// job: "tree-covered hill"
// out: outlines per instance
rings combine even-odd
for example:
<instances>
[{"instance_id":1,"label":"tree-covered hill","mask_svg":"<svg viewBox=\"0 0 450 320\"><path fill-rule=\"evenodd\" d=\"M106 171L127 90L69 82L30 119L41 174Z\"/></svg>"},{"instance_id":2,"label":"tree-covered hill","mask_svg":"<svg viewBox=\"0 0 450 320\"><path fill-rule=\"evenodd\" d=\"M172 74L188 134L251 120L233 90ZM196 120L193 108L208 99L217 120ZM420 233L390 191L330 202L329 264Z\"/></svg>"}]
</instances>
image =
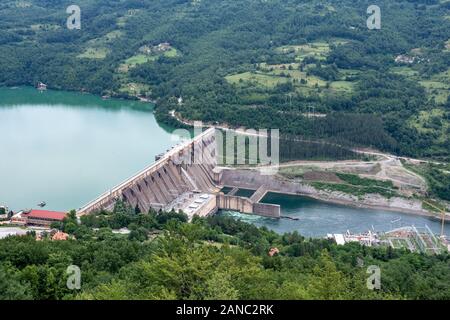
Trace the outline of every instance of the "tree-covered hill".
<instances>
[{"instance_id":1,"label":"tree-covered hill","mask_svg":"<svg viewBox=\"0 0 450 320\"><path fill-rule=\"evenodd\" d=\"M184 118L214 122L218 121L255 128L280 128L284 133L337 141L352 145L372 146L387 151L420 157L432 157L448 160L450 152L449 130L450 54L450 2L438 0L384 0L376 2L381 10L381 30L369 30L366 25L367 9L372 1L348 0L323 1L313 0L172 0L106 1L80 0L82 30L66 29L67 7L73 2L50 0L4 0L0 5L0 84L8 86L45 82L52 88L88 91L99 94L111 94L124 97L144 94L158 100L157 115L161 121L174 122L168 111L175 110ZM311 111L328 115L324 118L307 117ZM183 104L177 103L181 95Z\"/></svg>"},{"instance_id":2,"label":"tree-covered hill","mask_svg":"<svg viewBox=\"0 0 450 320\"><path fill-rule=\"evenodd\" d=\"M325 239L307 239L296 233L279 235L264 228L260 228L222 216L215 216L204 219L194 218L193 223L186 223L186 215L174 213L137 213L119 202L113 212L103 212L83 217L79 226L73 213L60 225L53 225L77 238L66 241L52 241L49 236L37 241L33 235L0 239L0 299L234 299L450 299L450 255L430 256L383 248L368 248L355 243L339 246ZM381 289L369 290L367 286L367 267L377 265L381 271ZM81 272L81 289L70 290L66 284L71 272L67 273L68 266L78 266ZM127 226L131 232L127 235L113 233L111 229L117 229ZM268 253L274 247L280 252L271 257Z\"/></svg>"}]
</instances>

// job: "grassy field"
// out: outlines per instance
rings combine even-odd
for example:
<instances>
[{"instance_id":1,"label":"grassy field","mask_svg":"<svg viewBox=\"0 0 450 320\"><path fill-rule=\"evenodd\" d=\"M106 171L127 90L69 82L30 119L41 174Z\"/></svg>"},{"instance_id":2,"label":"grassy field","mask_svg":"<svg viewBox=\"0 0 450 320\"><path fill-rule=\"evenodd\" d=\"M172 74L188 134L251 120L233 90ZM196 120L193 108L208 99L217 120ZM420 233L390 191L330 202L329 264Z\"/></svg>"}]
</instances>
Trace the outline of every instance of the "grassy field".
<instances>
[{"instance_id":1,"label":"grassy field","mask_svg":"<svg viewBox=\"0 0 450 320\"><path fill-rule=\"evenodd\" d=\"M125 60L125 64L129 65L130 66L135 66L141 64L147 63L148 62L153 61L157 58L155 57L142 54L137 54Z\"/></svg>"},{"instance_id":2,"label":"grassy field","mask_svg":"<svg viewBox=\"0 0 450 320\"><path fill-rule=\"evenodd\" d=\"M326 171L318 171L313 167L285 167L280 169L280 175L289 179L300 179L320 190L337 191L361 197L369 193L379 194L388 198L398 196L397 189L389 179L385 181L366 178L362 178L355 174L342 173Z\"/></svg>"},{"instance_id":3,"label":"grassy field","mask_svg":"<svg viewBox=\"0 0 450 320\"><path fill-rule=\"evenodd\" d=\"M357 76L362 72L361 70L353 69L343 69L339 68L339 73L344 77Z\"/></svg>"},{"instance_id":4,"label":"grassy field","mask_svg":"<svg viewBox=\"0 0 450 320\"><path fill-rule=\"evenodd\" d=\"M408 163L404 163L405 168L412 171L426 179L429 189L430 195L436 199L441 198L439 199L450 201L450 193L447 191L445 191L445 187L448 191L450 185L450 164L425 164L413 165Z\"/></svg>"},{"instance_id":5,"label":"grassy field","mask_svg":"<svg viewBox=\"0 0 450 320\"><path fill-rule=\"evenodd\" d=\"M87 42L87 46L84 52L76 57L79 58L92 59L103 59L111 52L110 45L118 38L122 37L123 33L119 30L114 31L110 32L103 36L99 38L93 39Z\"/></svg>"},{"instance_id":6,"label":"grassy field","mask_svg":"<svg viewBox=\"0 0 450 320\"><path fill-rule=\"evenodd\" d=\"M391 71L394 73L408 77L417 76L418 74L418 72L407 66L398 66L400 67L395 67L391 68Z\"/></svg>"},{"instance_id":7,"label":"grassy field","mask_svg":"<svg viewBox=\"0 0 450 320\"><path fill-rule=\"evenodd\" d=\"M87 43L89 48L90 47L105 47L112 43L117 39L123 36L123 32L119 30L115 30L108 33L101 37L90 40Z\"/></svg>"},{"instance_id":8,"label":"grassy field","mask_svg":"<svg viewBox=\"0 0 450 320\"><path fill-rule=\"evenodd\" d=\"M164 56L170 58L175 58L175 57L179 56L179 53L177 49L173 48L172 48L169 50L164 52L163 55Z\"/></svg>"},{"instance_id":9,"label":"grassy field","mask_svg":"<svg viewBox=\"0 0 450 320\"><path fill-rule=\"evenodd\" d=\"M396 189L396 188L390 180L379 180L364 178L359 177L359 176L354 174L340 173L336 173L337 176L342 180L348 184L356 186L369 187L374 187L390 189Z\"/></svg>"},{"instance_id":10,"label":"grassy field","mask_svg":"<svg viewBox=\"0 0 450 320\"><path fill-rule=\"evenodd\" d=\"M393 72L402 75L410 79L418 82L426 89L427 93L431 99L434 99L436 103L441 104L445 104L450 93L450 69L441 73L434 75L431 79L423 80L419 77L418 72L414 70L409 67L404 66L402 67L395 67L390 70Z\"/></svg>"},{"instance_id":11,"label":"grassy field","mask_svg":"<svg viewBox=\"0 0 450 320\"><path fill-rule=\"evenodd\" d=\"M354 82L348 81L334 81L330 83L330 88L335 91L351 93L353 91L355 84Z\"/></svg>"},{"instance_id":12,"label":"grassy field","mask_svg":"<svg viewBox=\"0 0 450 320\"><path fill-rule=\"evenodd\" d=\"M315 76L309 75L297 69L298 65L294 63L292 64L286 64L287 67L282 68L283 65L272 65L262 64L263 67L259 71L253 72L246 72L227 76L226 79L229 83L238 85L244 82L250 82L257 86L265 88L273 88L277 85L285 83L292 82L297 87L325 87L326 81ZM292 65L292 70L289 70L289 65ZM307 81L302 85L301 80Z\"/></svg>"},{"instance_id":13,"label":"grassy field","mask_svg":"<svg viewBox=\"0 0 450 320\"><path fill-rule=\"evenodd\" d=\"M388 189L375 186L359 186L348 184L327 183L321 182L312 182L311 185L319 190L323 190L341 192L359 197L362 197L368 194L379 194L387 198L398 196L397 192L391 189Z\"/></svg>"},{"instance_id":14,"label":"grassy field","mask_svg":"<svg viewBox=\"0 0 450 320\"><path fill-rule=\"evenodd\" d=\"M90 48L92 47L88 48L81 54L77 56L78 58L93 59L104 59L110 51L108 48Z\"/></svg>"},{"instance_id":15,"label":"grassy field","mask_svg":"<svg viewBox=\"0 0 450 320\"><path fill-rule=\"evenodd\" d=\"M303 94L308 95L312 93L318 93L318 89L325 89L328 82L316 76L310 75L299 70L287 70L274 69L271 71L244 72L237 74L226 76L226 80L231 84L243 87L251 87L263 89L273 89L278 85L291 82L294 86L297 92ZM336 81L331 81L326 92L333 93L352 93L356 82L341 80Z\"/></svg>"},{"instance_id":16,"label":"grassy field","mask_svg":"<svg viewBox=\"0 0 450 320\"><path fill-rule=\"evenodd\" d=\"M132 68L136 67L138 65L157 60L160 56L164 56L170 58L174 58L180 55L177 49L173 48L171 48L171 49L161 54L137 54L125 60L125 62L119 67L119 71L122 72L128 72L129 69Z\"/></svg>"},{"instance_id":17,"label":"grassy field","mask_svg":"<svg viewBox=\"0 0 450 320\"><path fill-rule=\"evenodd\" d=\"M450 127L450 122L446 119L445 114L445 110L437 108L429 111L422 111L417 115L413 116L413 117L409 122L410 126L416 128L419 132L424 133L433 134L438 142L444 142L447 138L447 132Z\"/></svg>"},{"instance_id":18,"label":"grassy field","mask_svg":"<svg viewBox=\"0 0 450 320\"><path fill-rule=\"evenodd\" d=\"M408 66L398 66L389 69L394 73L404 76L411 80L419 82L426 90L430 98L435 100L436 103L441 104L445 104L450 93L450 69L432 76L431 79L422 79L417 71L412 68Z\"/></svg>"},{"instance_id":19,"label":"grassy field","mask_svg":"<svg viewBox=\"0 0 450 320\"><path fill-rule=\"evenodd\" d=\"M361 72L357 70L339 70L340 78L336 81L329 82L314 75L308 75L308 70L316 66L314 63L305 65L300 69L302 61L307 57L313 57L319 60L325 60L330 52L330 45L325 42L314 42L309 44L297 45L288 45L279 47L275 49L279 54L288 55L293 61L289 63L277 64L259 63L255 71L250 71L229 75L225 77L228 82L242 89L251 90L252 86L255 91L259 90L272 89L281 84L292 83L295 91L300 94L307 96L314 94L324 95L325 94L352 94L355 84L350 77L355 77ZM341 44L348 41L344 39L334 39L332 43L337 44Z\"/></svg>"},{"instance_id":20,"label":"grassy field","mask_svg":"<svg viewBox=\"0 0 450 320\"><path fill-rule=\"evenodd\" d=\"M424 86L431 98L435 100L436 103L442 104L446 102L450 92L450 83L448 82L439 81L437 77L439 77L439 75L437 75L432 78L432 80L427 80L419 81L422 86Z\"/></svg>"},{"instance_id":21,"label":"grassy field","mask_svg":"<svg viewBox=\"0 0 450 320\"><path fill-rule=\"evenodd\" d=\"M269 74L256 73L250 72L246 72L238 74L227 76L226 79L229 83L238 85L244 82L251 82L256 86L260 86L268 88L274 88L276 85L286 83L290 81L290 79L285 77L281 77Z\"/></svg>"},{"instance_id":22,"label":"grassy field","mask_svg":"<svg viewBox=\"0 0 450 320\"><path fill-rule=\"evenodd\" d=\"M131 83L125 83L120 87L119 92L134 96L134 95L141 94L149 93L151 90L150 86L145 84L133 82L129 82Z\"/></svg>"},{"instance_id":23,"label":"grassy field","mask_svg":"<svg viewBox=\"0 0 450 320\"><path fill-rule=\"evenodd\" d=\"M295 56L295 61L303 61L307 57L313 57L319 60L325 60L330 51L330 47L328 43L324 42L313 42L313 43L301 45L290 45L282 46L276 49L277 52L285 54L290 54Z\"/></svg>"}]
</instances>

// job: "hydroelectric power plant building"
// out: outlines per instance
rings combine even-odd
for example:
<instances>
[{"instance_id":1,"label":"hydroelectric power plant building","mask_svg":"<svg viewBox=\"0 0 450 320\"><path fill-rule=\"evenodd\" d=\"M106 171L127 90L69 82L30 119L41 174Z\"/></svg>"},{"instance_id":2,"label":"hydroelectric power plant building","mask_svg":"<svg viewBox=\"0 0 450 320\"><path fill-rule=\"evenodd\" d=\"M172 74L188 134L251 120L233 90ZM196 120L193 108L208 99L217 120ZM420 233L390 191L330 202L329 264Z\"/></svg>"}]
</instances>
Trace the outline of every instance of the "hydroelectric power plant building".
<instances>
[{"instance_id":1,"label":"hydroelectric power plant building","mask_svg":"<svg viewBox=\"0 0 450 320\"><path fill-rule=\"evenodd\" d=\"M143 212L148 212L150 208L168 211L173 210L177 211L181 210L188 215L190 219L195 215L204 216L215 213L220 209L224 209L276 218L280 218L280 205L259 203L268 190L263 178L252 176L249 181L236 178L238 171L218 166L218 151L216 137L216 129L210 128L200 134L191 140L185 142L173 148L165 154L158 156L157 161L136 175L125 181L78 210L78 215L84 215L102 209L112 209L116 201L120 199L125 201L133 207L138 207ZM236 195L242 184L250 183L255 191L251 196L247 197ZM225 185L231 190L228 194L221 192Z\"/></svg>"}]
</instances>

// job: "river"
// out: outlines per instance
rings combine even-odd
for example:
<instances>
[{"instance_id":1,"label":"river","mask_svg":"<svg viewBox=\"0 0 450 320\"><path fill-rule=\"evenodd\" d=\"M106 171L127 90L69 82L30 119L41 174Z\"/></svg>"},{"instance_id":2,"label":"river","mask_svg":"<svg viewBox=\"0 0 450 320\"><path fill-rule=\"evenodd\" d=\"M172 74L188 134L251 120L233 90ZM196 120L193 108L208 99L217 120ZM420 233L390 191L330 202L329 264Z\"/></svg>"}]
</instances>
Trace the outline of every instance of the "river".
<instances>
[{"instance_id":1,"label":"river","mask_svg":"<svg viewBox=\"0 0 450 320\"><path fill-rule=\"evenodd\" d=\"M120 100L104 100L93 95L49 90L41 93L33 88L0 88L0 205L7 205L14 210L33 208L43 200L47 203L46 209L59 210L76 209L152 163L156 155L165 151L178 142L171 133L169 129L158 124L152 112L152 104ZM278 220L229 212L224 213L260 226L265 226L280 233L296 230L307 236L318 236L350 230L355 233L373 228L377 230L386 230L411 223L417 226L429 225L435 232L439 233L439 222L422 217L379 210L369 210L331 204L306 198L269 194L263 201L281 204L283 215L298 217L298 221L282 219ZM445 233L450 234L449 226Z\"/></svg>"},{"instance_id":2,"label":"river","mask_svg":"<svg viewBox=\"0 0 450 320\"><path fill-rule=\"evenodd\" d=\"M440 234L441 226L441 222L427 217L397 212L383 210L359 208L329 203L302 196L295 196L272 193L268 193L262 200L262 202L277 204L281 206L282 215L297 219L299 220L283 219L275 219L243 214L231 211L222 211L221 214L233 217L242 221L248 222L258 226L264 226L277 232L281 233L297 231L301 234L308 237L322 237L330 233L344 233L348 230L353 233L366 232L369 230L382 231L387 231L395 228L414 225L417 227L423 227L427 224L435 234ZM450 224L445 225L445 234L450 236Z\"/></svg>"}]
</instances>

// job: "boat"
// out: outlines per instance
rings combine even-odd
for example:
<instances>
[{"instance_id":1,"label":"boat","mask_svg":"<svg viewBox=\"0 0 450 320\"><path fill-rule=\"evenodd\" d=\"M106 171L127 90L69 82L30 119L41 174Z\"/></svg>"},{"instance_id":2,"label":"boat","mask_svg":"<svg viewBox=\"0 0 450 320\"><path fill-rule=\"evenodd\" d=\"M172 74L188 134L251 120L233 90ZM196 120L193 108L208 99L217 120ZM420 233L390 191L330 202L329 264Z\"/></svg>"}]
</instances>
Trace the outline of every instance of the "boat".
<instances>
[{"instance_id":1,"label":"boat","mask_svg":"<svg viewBox=\"0 0 450 320\"><path fill-rule=\"evenodd\" d=\"M44 202L39 203L38 206L42 208L46 206L46 202L42 201Z\"/></svg>"},{"instance_id":2,"label":"boat","mask_svg":"<svg viewBox=\"0 0 450 320\"><path fill-rule=\"evenodd\" d=\"M41 82L40 81L37 85L37 89L42 92L43 91L47 90L47 85Z\"/></svg>"},{"instance_id":3,"label":"boat","mask_svg":"<svg viewBox=\"0 0 450 320\"><path fill-rule=\"evenodd\" d=\"M402 218L401 217L393 220L391 220L391 224L395 223L400 222Z\"/></svg>"},{"instance_id":4,"label":"boat","mask_svg":"<svg viewBox=\"0 0 450 320\"><path fill-rule=\"evenodd\" d=\"M9 211L8 207L6 206L0 205L0 216L7 215Z\"/></svg>"}]
</instances>

